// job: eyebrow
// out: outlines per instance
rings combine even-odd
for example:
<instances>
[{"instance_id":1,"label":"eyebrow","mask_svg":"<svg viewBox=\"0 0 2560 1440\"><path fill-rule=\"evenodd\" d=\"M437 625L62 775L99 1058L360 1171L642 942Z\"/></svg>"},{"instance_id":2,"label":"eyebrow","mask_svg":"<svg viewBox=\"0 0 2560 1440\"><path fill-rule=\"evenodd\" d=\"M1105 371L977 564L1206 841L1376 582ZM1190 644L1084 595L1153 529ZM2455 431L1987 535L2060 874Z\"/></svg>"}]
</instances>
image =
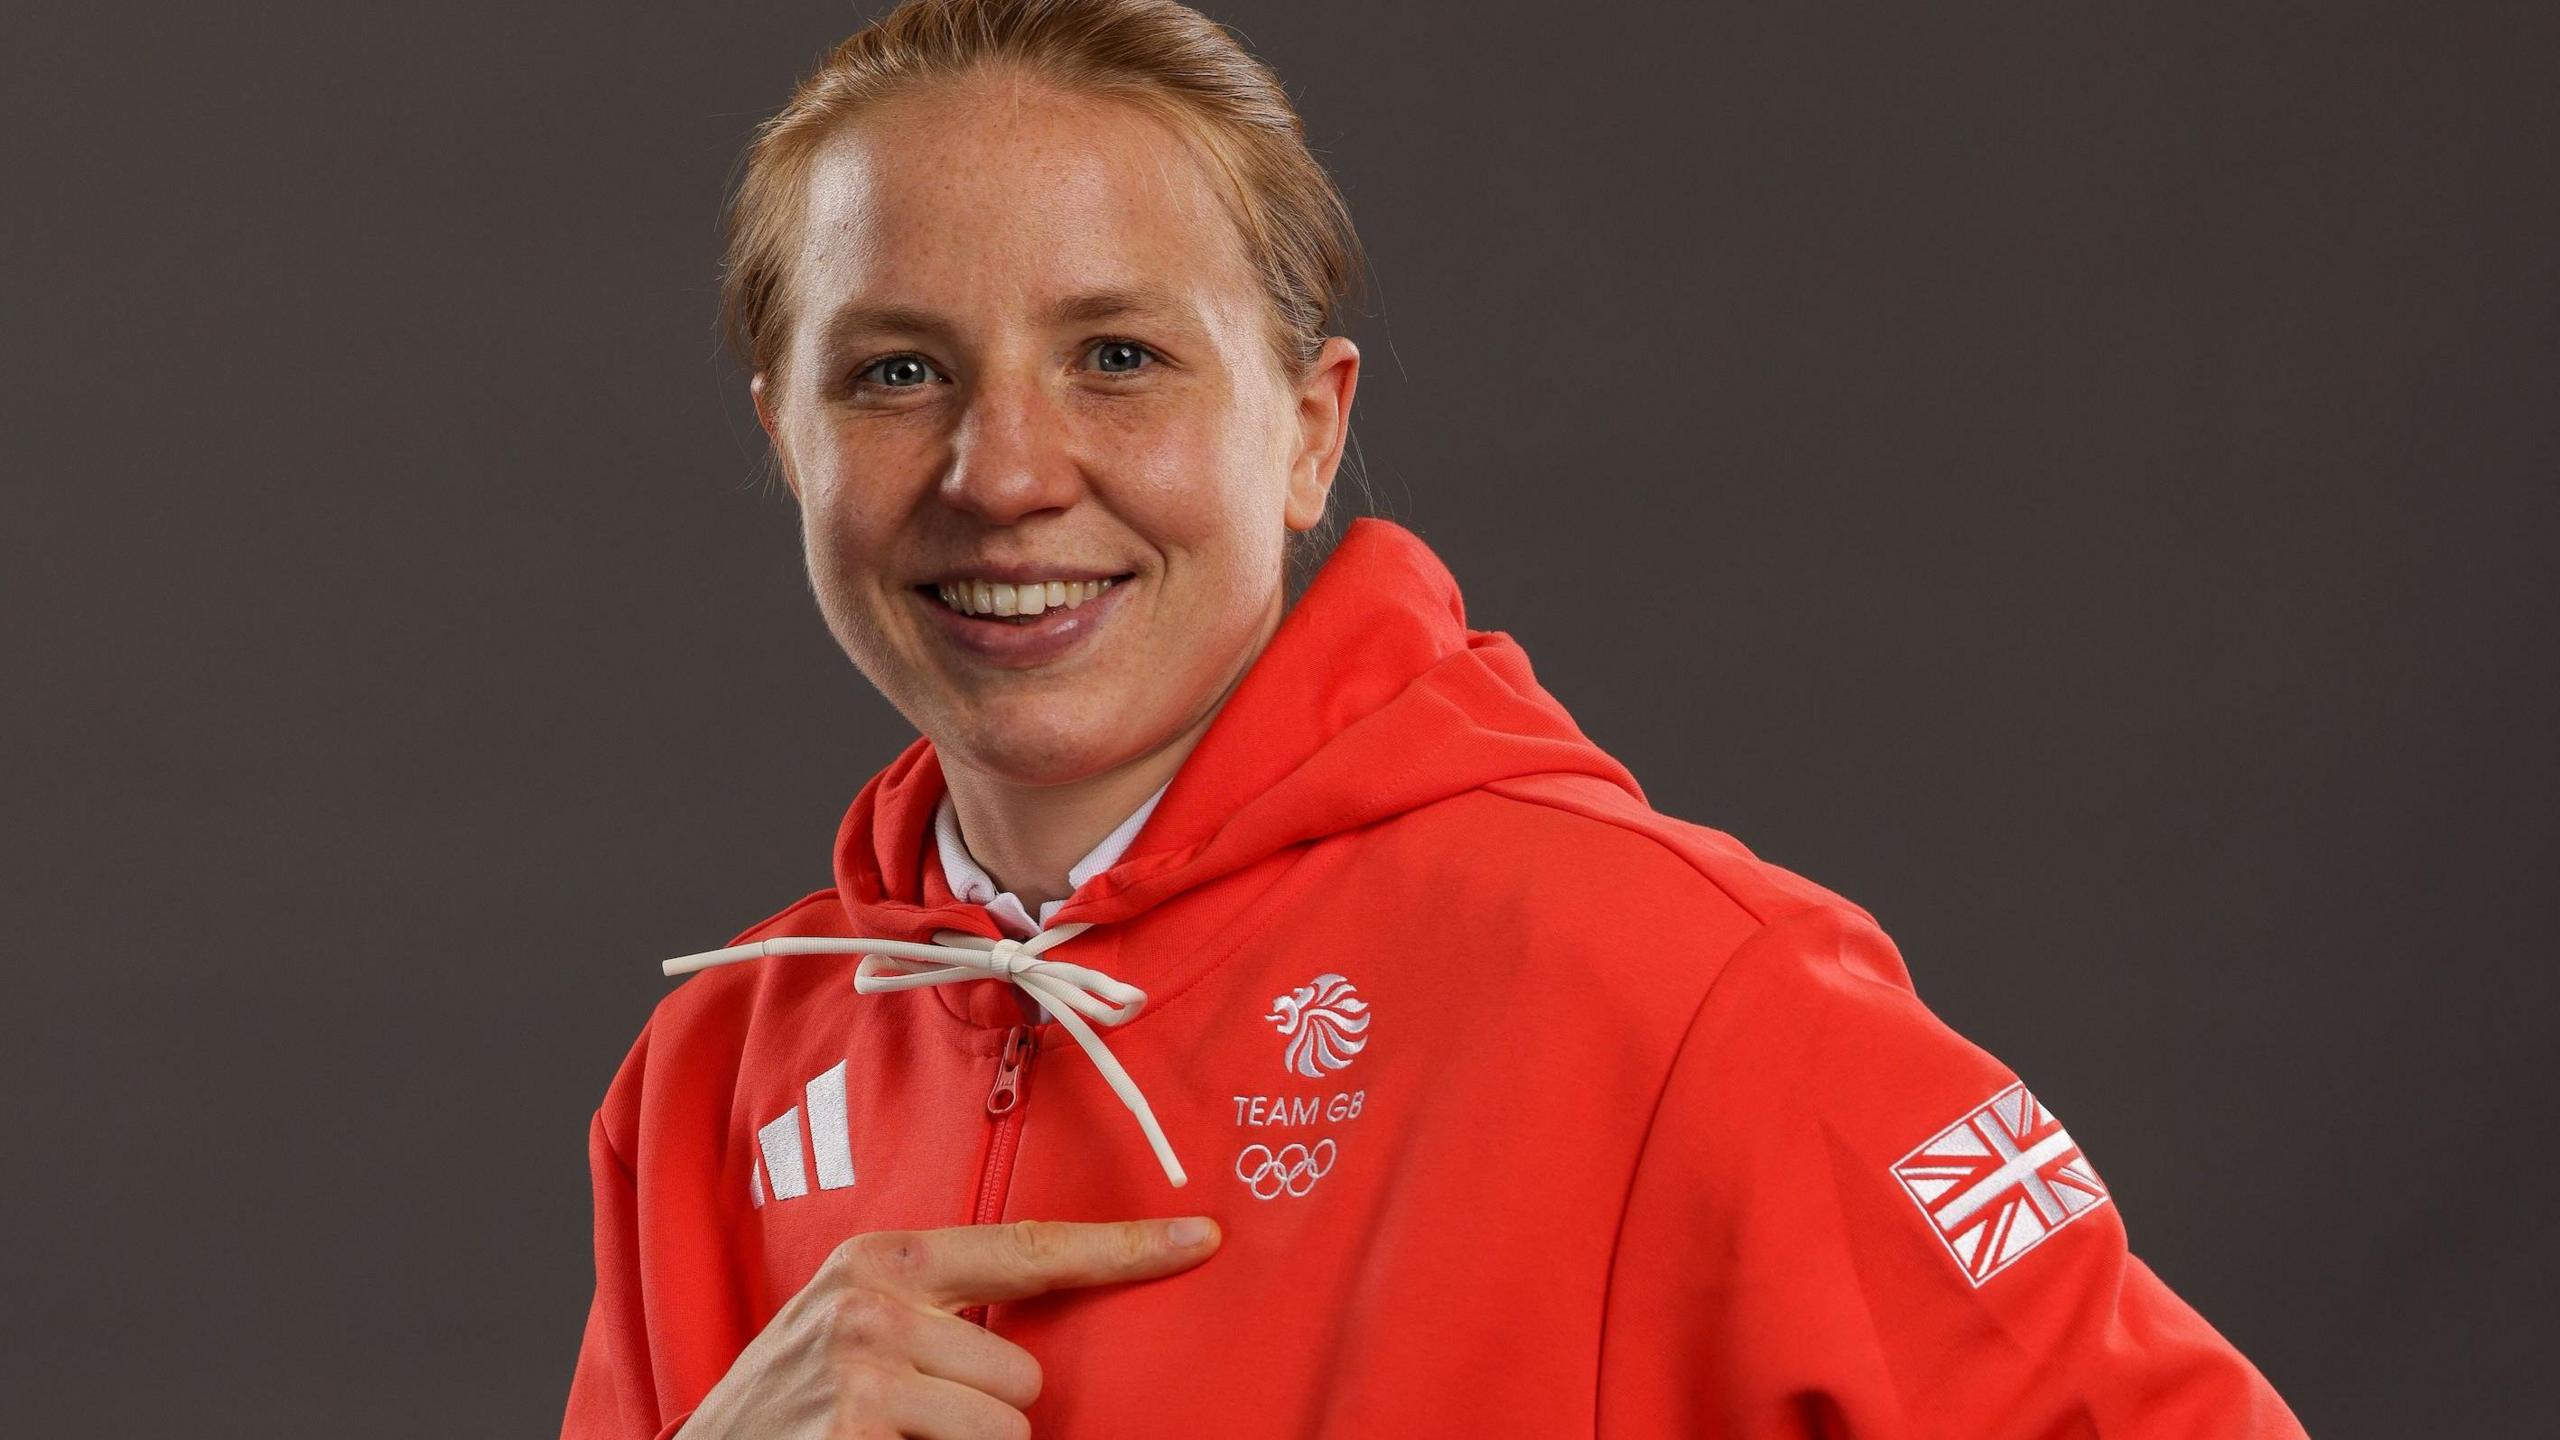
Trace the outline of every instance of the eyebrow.
<instances>
[{"instance_id":1,"label":"eyebrow","mask_svg":"<svg viewBox=\"0 0 2560 1440\"><path fill-rule=\"evenodd\" d=\"M1187 309L1171 290L1153 284L1143 283L1081 292L1064 298L1044 311L1040 321L1049 326L1089 323L1129 316L1151 317L1178 323L1186 318ZM944 316L927 308L908 304L853 301L839 307L828 316L820 332L826 345L839 347L858 337L890 333L944 335L954 328Z\"/></svg>"}]
</instances>

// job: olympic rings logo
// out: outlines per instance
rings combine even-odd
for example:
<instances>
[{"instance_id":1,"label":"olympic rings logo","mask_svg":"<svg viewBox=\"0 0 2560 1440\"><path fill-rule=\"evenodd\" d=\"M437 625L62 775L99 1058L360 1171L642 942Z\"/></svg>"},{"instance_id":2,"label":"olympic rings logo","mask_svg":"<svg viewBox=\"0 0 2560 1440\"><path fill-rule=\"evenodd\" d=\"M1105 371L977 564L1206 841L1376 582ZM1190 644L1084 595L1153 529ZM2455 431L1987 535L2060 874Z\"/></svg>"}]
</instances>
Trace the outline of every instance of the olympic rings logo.
<instances>
[{"instance_id":1,"label":"olympic rings logo","mask_svg":"<svg viewBox=\"0 0 2560 1440\"><path fill-rule=\"evenodd\" d=\"M1328 1138L1317 1141L1313 1147L1293 1142L1275 1152L1259 1143L1248 1146L1237 1158L1235 1172L1256 1198L1268 1201L1285 1193L1293 1197L1304 1197L1333 1167L1337 1153L1336 1143Z\"/></svg>"}]
</instances>

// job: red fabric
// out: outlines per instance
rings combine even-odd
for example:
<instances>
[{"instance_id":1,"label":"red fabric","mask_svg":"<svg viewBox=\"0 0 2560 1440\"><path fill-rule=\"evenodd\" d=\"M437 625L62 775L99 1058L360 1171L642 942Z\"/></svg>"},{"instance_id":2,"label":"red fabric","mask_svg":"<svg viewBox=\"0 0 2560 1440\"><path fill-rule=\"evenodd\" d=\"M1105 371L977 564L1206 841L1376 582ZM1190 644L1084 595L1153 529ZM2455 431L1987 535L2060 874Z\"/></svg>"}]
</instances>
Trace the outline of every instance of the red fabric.
<instances>
[{"instance_id":1,"label":"red fabric","mask_svg":"<svg viewBox=\"0 0 2560 1440\"><path fill-rule=\"evenodd\" d=\"M2129 1437L2300 1436L2300 1427L2258 1372L2128 1250L2119 1202L2089 1207L1977 1286L1894 1167L2019 1078L1923 1007L1893 946L1859 906L1756 858L1728 835L1652 812L1629 772L1585 739L1507 634L1469 630L1450 574L1409 530L1359 518L1184 765L1129 851L1053 917L1094 927L1051 953L1143 987L1146 1012L1102 1036L1147 1095L1192 1180L1172 1189L1129 1114L1060 1026L1040 1026L1009 1165L984 1102L1016 1003L1000 981L859 997L850 956L777 956L696 974L666 996L612 1082L593 1126L597 1287L562 1432L570 1440L646 1440L682 1418L839 1241L866 1230L970 1223L994 1173L994 1218L1111 1219L1208 1212L1225 1226L1224 1249L1188 1273L993 1306L986 1320L1045 1365L1034 1430L1053 1437L1408 1435ZM735 937L997 935L984 910L951 899L927 848L942 775L921 739L860 791L837 837L833 884ZM756 1204L759 1129L803 1103L805 1083L844 1060L854 1184ZM1351 981L1371 1021L1348 1065L1313 1079L1287 1068L1277 1000L1330 973ZM1257 1199L1238 1162L1330 1139L1335 1163L1302 1194Z\"/></svg>"}]
</instances>

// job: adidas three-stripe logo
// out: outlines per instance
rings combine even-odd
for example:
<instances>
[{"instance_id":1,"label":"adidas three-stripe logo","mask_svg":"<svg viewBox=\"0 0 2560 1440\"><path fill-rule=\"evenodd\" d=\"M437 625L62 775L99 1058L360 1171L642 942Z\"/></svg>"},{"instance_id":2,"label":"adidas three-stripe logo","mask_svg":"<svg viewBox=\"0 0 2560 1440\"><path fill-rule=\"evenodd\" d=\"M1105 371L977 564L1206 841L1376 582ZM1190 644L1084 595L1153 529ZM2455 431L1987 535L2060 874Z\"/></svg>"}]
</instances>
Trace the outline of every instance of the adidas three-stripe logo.
<instances>
[{"instance_id":1,"label":"adidas three-stripe logo","mask_svg":"<svg viewBox=\"0 0 2560 1440\"><path fill-rule=\"evenodd\" d=\"M766 1203L768 1189L775 1200L788 1200L805 1195L809 1188L809 1157L814 1156L817 1189L824 1190L847 1188L856 1182L850 1149L846 1101L846 1062L840 1061L804 1086L808 1146L803 1147L803 1107L796 1106L757 1131L758 1153L751 1168L753 1204L760 1209Z\"/></svg>"}]
</instances>

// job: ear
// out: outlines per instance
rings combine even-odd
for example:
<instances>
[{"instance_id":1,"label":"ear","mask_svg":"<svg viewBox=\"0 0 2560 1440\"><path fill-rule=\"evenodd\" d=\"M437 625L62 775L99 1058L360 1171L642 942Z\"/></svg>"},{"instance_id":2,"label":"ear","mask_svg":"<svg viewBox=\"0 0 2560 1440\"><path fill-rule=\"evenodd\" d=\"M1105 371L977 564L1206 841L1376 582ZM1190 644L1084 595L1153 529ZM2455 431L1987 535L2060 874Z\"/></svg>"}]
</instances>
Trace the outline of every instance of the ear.
<instances>
[{"instance_id":1,"label":"ear","mask_svg":"<svg viewBox=\"0 0 2560 1440\"><path fill-rule=\"evenodd\" d=\"M1291 465L1284 517L1290 530L1307 531L1320 522L1348 435L1350 415L1359 373L1360 356L1355 344L1345 336L1329 336L1295 395L1299 443Z\"/></svg>"},{"instance_id":2,"label":"ear","mask_svg":"<svg viewBox=\"0 0 2560 1440\"><path fill-rule=\"evenodd\" d=\"M786 485L797 501L800 497L800 488L782 440L778 416L772 404L767 374L759 370L751 379L750 394L760 425L766 433Z\"/></svg>"}]
</instances>

